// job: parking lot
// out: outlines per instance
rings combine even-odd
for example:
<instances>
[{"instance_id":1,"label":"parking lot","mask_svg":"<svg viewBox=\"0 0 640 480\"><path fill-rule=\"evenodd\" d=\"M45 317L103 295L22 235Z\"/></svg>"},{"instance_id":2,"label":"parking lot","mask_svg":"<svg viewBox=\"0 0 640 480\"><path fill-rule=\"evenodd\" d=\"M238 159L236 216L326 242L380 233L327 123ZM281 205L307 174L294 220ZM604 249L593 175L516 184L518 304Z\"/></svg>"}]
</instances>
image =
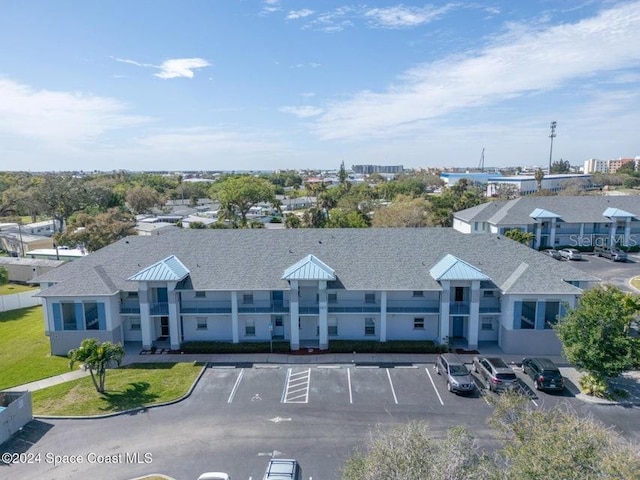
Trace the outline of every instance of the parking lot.
<instances>
[{"instance_id":1,"label":"parking lot","mask_svg":"<svg viewBox=\"0 0 640 480\"><path fill-rule=\"evenodd\" d=\"M608 259L591 255L583 255L582 260L578 261L562 260L568 262L572 266L585 272L600 278L603 283L612 284L624 290L637 292L630 287L629 280L634 277L640 275L640 253L629 254L627 262L614 262Z\"/></svg>"}]
</instances>

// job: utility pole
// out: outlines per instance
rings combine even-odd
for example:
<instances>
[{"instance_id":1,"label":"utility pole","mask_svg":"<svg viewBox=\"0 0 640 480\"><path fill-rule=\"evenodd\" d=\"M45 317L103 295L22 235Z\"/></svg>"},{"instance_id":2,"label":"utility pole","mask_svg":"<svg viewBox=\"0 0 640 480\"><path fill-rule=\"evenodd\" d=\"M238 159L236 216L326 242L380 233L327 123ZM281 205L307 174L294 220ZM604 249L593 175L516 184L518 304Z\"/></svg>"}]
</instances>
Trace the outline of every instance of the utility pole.
<instances>
[{"instance_id":1,"label":"utility pole","mask_svg":"<svg viewBox=\"0 0 640 480\"><path fill-rule=\"evenodd\" d=\"M549 167L548 174L551 174L552 161L553 141L553 140L556 136L555 130L556 130L557 123L556 121L552 121L550 125L550 132L549 136L550 140L550 150L549 163Z\"/></svg>"}]
</instances>

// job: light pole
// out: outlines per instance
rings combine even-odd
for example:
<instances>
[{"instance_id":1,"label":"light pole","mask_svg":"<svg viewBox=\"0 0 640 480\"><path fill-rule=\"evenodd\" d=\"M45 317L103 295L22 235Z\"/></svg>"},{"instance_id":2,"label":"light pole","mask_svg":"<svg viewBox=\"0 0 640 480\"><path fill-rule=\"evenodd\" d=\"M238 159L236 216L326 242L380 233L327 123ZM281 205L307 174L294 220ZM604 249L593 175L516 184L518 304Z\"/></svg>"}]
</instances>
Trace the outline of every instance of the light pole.
<instances>
[{"instance_id":1,"label":"light pole","mask_svg":"<svg viewBox=\"0 0 640 480\"><path fill-rule=\"evenodd\" d=\"M550 125L550 129L551 129L549 136L550 140L550 149L549 164L549 168L548 173L551 174L552 161L553 141L553 140L556 136L555 130L557 125L557 121L552 121Z\"/></svg>"}]
</instances>

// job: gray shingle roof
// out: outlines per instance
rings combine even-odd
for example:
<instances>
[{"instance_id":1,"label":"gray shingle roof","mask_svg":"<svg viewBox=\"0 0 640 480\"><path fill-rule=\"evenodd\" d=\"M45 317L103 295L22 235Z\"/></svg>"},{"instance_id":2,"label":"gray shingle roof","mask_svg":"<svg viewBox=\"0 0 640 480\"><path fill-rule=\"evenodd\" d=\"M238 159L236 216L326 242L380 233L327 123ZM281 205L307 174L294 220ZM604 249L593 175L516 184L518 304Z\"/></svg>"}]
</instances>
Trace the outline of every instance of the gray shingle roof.
<instances>
[{"instance_id":1,"label":"gray shingle roof","mask_svg":"<svg viewBox=\"0 0 640 480\"><path fill-rule=\"evenodd\" d=\"M174 254L190 272L190 278L195 290L257 290L288 289L288 282L282 279L284 271L307 255L314 255L335 271L337 285L353 290L441 290L440 286L428 273L445 255L450 254L468 263L487 275L501 288L523 262L530 266L510 286L523 292L568 294L581 292L563 280L594 281L598 279L509 239L495 235L466 235L449 228L426 228L422 229L297 229L275 230L180 230L160 236L140 236L128 237L98 251L39 276L35 282L53 282L57 284L43 291L41 296L111 295L114 288L127 291L137 290L137 282L126 281L129 277ZM100 276L94 267L101 267ZM105 281L107 275L111 283Z\"/></svg>"},{"instance_id":2,"label":"gray shingle roof","mask_svg":"<svg viewBox=\"0 0 640 480\"><path fill-rule=\"evenodd\" d=\"M623 210L632 214L640 220L640 196L550 196L548 197L522 197L507 202L501 201L492 202L454 213L454 217L468 222L481 221L497 225L522 225L536 223L530 216L535 209L542 209L559 215L562 221L572 223L602 223L608 221L603 215L608 208Z\"/></svg>"}]
</instances>

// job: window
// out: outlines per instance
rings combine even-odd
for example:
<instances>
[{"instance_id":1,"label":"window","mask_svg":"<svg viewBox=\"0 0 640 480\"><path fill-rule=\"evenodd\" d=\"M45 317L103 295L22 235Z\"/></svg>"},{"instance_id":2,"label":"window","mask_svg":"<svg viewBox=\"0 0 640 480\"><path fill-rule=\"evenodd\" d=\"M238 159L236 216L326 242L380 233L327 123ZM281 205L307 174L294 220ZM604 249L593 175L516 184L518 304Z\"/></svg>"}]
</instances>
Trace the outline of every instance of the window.
<instances>
[{"instance_id":1,"label":"window","mask_svg":"<svg viewBox=\"0 0 640 480\"><path fill-rule=\"evenodd\" d=\"M63 330L77 330L77 324L75 304L73 303L60 303L61 307L63 319Z\"/></svg>"},{"instance_id":2,"label":"window","mask_svg":"<svg viewBox=\"0 0 640 480\"><path fill-rule=\"evenodd\" d=\"M493 330L493 319L491 318L482 318L481 322L481 330L485 331L489 331Z\"/></svg>"},{"instance_id":3,"label":"window","mask_svg":"<svg viewBox=\"0 0 640 480\"><path fill-rule=\"evenodd\" d=\"M245 319L245 336L255 336L255 320L251 319L247 319L246 321Z\"/></svg>"},{"instance_id":4,"label":"window","mask_svg":"<svg viewBox=\"0 0 640 480\"><path fill-rule=\"evenodd\" d=\"M375 335L375 323L373 318L367 317L369 318L365 318L365 332L364 332L366 336L371 336Z\"/></svg>"},{"instance_id":5,"label":"window","mask_svg":"<svg viewBox=\"0 0 640 480\"><path fill-rule=\"evenodd\" d=\"M375 303L375 293L365 293L365 303L372 304L370 303Z\"/></svg>"},{"instance_id":6,"label":"window","mask_svg":"<svg viewBox=\"0 0 640 480\"><path fill-rule=\"evenodd\" d=\"M253 304L253 293L245 293L244 295L243 293L243 298L242 303L245 304Z\"/></svg>"},{"instance_id":7,"label":"window","mask_svg":"<svg viewBox=\"0 0 640 480\"><path fill-rule=\"evenodd\" d=\"M560 307L560 303L557 301L547 301L545 307L545 320L544 329L551 329L557 323Z\"/></svg>"},{"instance_id":8,"label":"window","mask_svg":"<svg viewBox=\"0 0 640 480\"><path fill-rule=\"evenodd\" d=\"M328 303L331 304L336 304L337 302L337 293L328 293Z\"/></svg>"},{"instance_id":9,"label":"window","mask_svg":"<svg viewBox=\"0 0 640 480\"><path fill-rule=\"evenodd\" d=\"M136 291L134 292L127 292L127 298L138 298L138 292Z\"/></svg>"},{"instance_id":10,"label":"window","mask_svg":"<svg viewBox=\"0 0 640 480\"><path fill-rule=\"evenodd\" d=\"M129 329L132 331L140 331L141 329L141 322L139 318L131 318L130 321L129 325Z\"/></svg>"},{"instance_id":11,"label":"window","mask_svg":"<svg viewBox=\"0 0 640 480\"><path fill-rule=\"evenodd\" d=\"M492 290L487 290L483 291L483 296L486 297L493 297L494 295L494 291Z\"/></svg>"},{"instance_id":12,"label":"window","mask_svg":"<svg viewBox=\"0 0 640 480\"><path fill-rule=\"evenodd\" d=\"M99 330L99 324L97 303L93 302L85 302L84 305L84 314L85 320L86 330Z\"/></svg>"},{"instance_id":13,"label":"window","mask_svg":"<svg viewBox=\"0 0 640 480\"><path fill-rule=\"evenodd\" d=\"M463 302L464 300L464 287L454 287L454 301L457 302Z\"/></svg>"},{"instance_id":14,"label":"window","mask_svg":"<svg viewBox=\"0 0 640 480\"><path fill-rule=\"evenodd\" d=\"M338 331L337 318L333 317L329 317L331 318L328 318L328 335L331 336L336 336L338 335Z\"/></svg>"},{"instance_id":15,"label":"window","mask_svg":"<svg viewBox=\"0 0 640 480\"><path fill-rule=\"evenodd\" d=\"M205 317L197 317L196 320L196 329L199 330L206 330L208 329L207 318Z\"/></svg>"},{"instance_id":16,"label":"window","mask_svg":"<svg viewBox=\"0 0 640 480\"><path fill-rule=\"evenodd\" d=\"M196 291L195 294L195 298L206 298L206 292L202 291Z\"/></svg>"},{"instance_id":17,"label":"window","mask_svg":"<svg viewBox=\"0 0 640 480\"><path fill-rule=\"evenodd\" d=\"M536 305L536 301L522 301L522 310L520 322L520 329L535 329Z\"/></svg>"},{"instance_id":18,"label":"window","mask_svg":"<svg viewBox=\"0 0 640 480\"><path fill-rule=\"evenodd\" d=\"M283 317L281 316L275 316L274 321L275 326L278 327L283 327Z\"/></svg>"},{"instance_id":19,"label":"window","mask_svg":"<svg viewBox=\"0 0 640 480\"><path fill-rule=\"evenodd\" d=\"M414 318L414 330L424 330L424 318Z\"/></svg>"},{"instance_id":20,"label":"window","mask_svg":"<svg viewBox=\"0 0 640 480\"><path fill-rule=\"evenodd\" d=\"M422 291L413 291L412 293L412 297L424 297L424 292Z\"/></svg>"}]
</instances>

